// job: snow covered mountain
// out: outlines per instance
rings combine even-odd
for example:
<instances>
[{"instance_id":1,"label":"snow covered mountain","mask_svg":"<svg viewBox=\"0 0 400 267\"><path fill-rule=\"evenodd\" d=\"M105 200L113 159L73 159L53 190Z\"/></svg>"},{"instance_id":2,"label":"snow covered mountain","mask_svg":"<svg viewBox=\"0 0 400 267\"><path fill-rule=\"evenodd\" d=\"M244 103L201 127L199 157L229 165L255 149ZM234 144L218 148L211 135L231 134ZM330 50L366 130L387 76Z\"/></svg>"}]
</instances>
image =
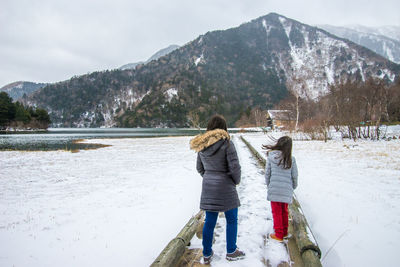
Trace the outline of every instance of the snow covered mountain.
<instances>
[{"instance_id":1,"label":"snow covered mountain","mask_svg":"<svg viewBox=\"0 0 400 267\"><path fill-rule=\"evenodd\" d=\"M343 27L339 27L330 25L319 25L319 27L331 33L340 37L348 39L358 44L366 47L383 56L396 63L400 63L400 27L390 26L379 28L371 28L358 25L354 26Z\"/></svg>"},{"instance_id":2,"label":"snow covered mountain","mask_svg":"<svg viewBox=\"0 0 400 267\"><path fill-rule=\"evenodd\" d=\"M180 47L177 45L171 45L161 50L160 50L153 55L147 60L145 61L141 61L133 63L129 63L122 66L118 69L124 70L129 69L135 69L136 67L137 66L141 64L145 64L153 60L156 60L161 57L165 55Z\"/></svg>"},{"instance_id":3,"label":"snow covered mountain","mask_svg":"<svg viewBox=\"0 0 400 267\"><path fill-rule=\"evenodd\" d=\"M399 76L400 66L388 60L369 49L320 29L299 22L275 13L272 13L231 29L209 32L164 56L133 69L97 72L77 77L67 81L47 86L27 99L27 103L38 105L50 111L52 121L66 127L96 127L100 126L143 127L183 127L191 125L190 121L197 120L203 125L212 113L222 113L232 126L248 108L258 107L268 109L285 97L289 90L294 90L303 97L315 98L326 93L330 85L346 79L355 80L365 80L371 77L383 79L390 83Z\"/></svg>"},{"instance_id":4,"label":"snow covered mountain","mask_svg":"<svg viewBox=\"0 0 400 267\"><path fill-rule=\"evenodd\" d=\"M367 33L386 36L392 39L396 40L400 42L400 26L386 26L374 27L370 27L359 25L347 25L346 28L352 29L358 31L358 32Z\"/></svg>"},{"instance_id":5,"label":"snow covered mountain","mask_svg":"<svg viewBox=\"0 0 400 267\"><path fill-rule=\"evenodd\" d=\"M365 80L368 77L373 77L385 79L392 81L399 72L399 65L392 64L370 50L343 39L337 37L327 32L274 13L272 13L264 17L259 18L249 23L251 24L262 25L265 31L265 41L272 60L264 66L273 66L277 72L283 70L286 78L286 85L292 90L297 90L300 94L315 98L326 93L329 85L348 78ZM279 42L281 47L274 46Z\"/></svg>"},{"instance_id":6,"label":"snow covered mountain","mask_svg":"<svg viewBox=\"0 0 400 267\"><path fill-rule=\"evenodd\" d=\"M24 96L24 94L28 96L37 90L47 85L43 83L36 83L24 81L17 81L19 82L14 82L4 86L4 87L0 88L0 91L6 92L14 101L17 101Z\"/></svg>"}]
</instances>

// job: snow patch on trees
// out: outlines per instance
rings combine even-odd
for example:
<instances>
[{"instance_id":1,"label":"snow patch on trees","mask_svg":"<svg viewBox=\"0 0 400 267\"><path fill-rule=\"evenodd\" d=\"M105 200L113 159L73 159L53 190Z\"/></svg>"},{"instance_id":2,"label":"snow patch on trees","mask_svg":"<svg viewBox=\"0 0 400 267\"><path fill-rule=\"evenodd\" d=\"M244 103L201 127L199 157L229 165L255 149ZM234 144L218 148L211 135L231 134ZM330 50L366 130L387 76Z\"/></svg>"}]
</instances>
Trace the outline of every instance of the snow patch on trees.
<instances>
[{"instance_id":1,"label":"snow patch on trees","mask_svg":"<svg viewBox=\"0 0 400 267\"><path fill-rule=\"evenodd\" d=\"M166 91L164 92L166 93L164 93L167 98L168 102L172 102L171 101L173 98L178 96L178 91L177 89L173 87L174 88L171 88Z\"/></svg>"},{"instance_id":2,"label":"snow patch on trees","mask_svg":"<svg viewBox=\"0 0 400 267\"><path fill-rule=\"evenodd\" d=\"M204 53L202 53L201 56L196 59L194 63L195 63L196 67L199 63L204 63Z\"/></svg>"},{"instance_id":3,"label":"snow patch on trees","mask_svg":"<svg viewBox=\"0 0 400 267\"><path fill-rule=\"evenodd\" d=\"M356 49L352 47L343 40L336 39L319 30L315 32L310 32L304 25L298 26L294 29L293 22L283 17L278 17L288 39L290 57L287 59L283 56L279 56L280 66L285 72L288 78L287 82L289 89L303 97L308 97L315 99L327 93L330 85L340 81L342 75L353 75L359 71L362 80L365 81L367 73L371 71L371 67L375 64L372 62L366 62L366 59L359 54ZM293 30L300 31L305 43L301 45L292 43L290 37ZM395 74L385 68L380 75L376 74L371 76L378 78L384 78L386 76L393 82ZM264 19L261 24L267 31L270 27ZM352 59L347 56L352 54ZM289 64L284 62L289 61ZM347 68L347 71L342 71ZM347 65L348 67L342 67Z\"/></svg>"}]
</instances>

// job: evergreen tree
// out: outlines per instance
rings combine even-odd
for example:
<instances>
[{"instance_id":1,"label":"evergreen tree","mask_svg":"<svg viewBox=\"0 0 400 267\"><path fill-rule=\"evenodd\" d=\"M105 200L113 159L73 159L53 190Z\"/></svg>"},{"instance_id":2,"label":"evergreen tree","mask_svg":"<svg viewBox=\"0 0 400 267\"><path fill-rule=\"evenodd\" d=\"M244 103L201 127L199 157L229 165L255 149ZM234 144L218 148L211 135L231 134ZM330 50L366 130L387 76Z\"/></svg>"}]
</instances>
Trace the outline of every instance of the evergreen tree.
<instances>
[{"instance_id":1,"label":"evergreen tree","mask_svg":"<svg viewBox=\"0 0 400 267\"><path fill-rule=\"evenodd\" d=\"M24 123L25 124L29 123L31 120L32 119L30 114L28 110L19 102L17 101L15 104L16 110L15 121Z\"/></svg>"},{"instance_id":2,"label":"evergreen tree","mask_svg":"<svg viewBox=\"0 0 400 267\"><path fill-rule=\"evenodd\" d=\"M12 98L8 96L8 94L4 92L0 92L0 127L2 127L6 126L15 118L16 112L16 108L14 104L12 102Z\"/></svg>"},{"instance_id":3,"label":"evergreen tree","mask_svg":"<svg viewBox=\"0 0 400 267\"><path fill-rule=\"evenodd\" d=\"M41 123L46 124L48 125L51 121L50 120L50 116L49 116L47 111L43 109L39 108L37 108L36 111L37 116L37 120Z\"/></svg>"},{"instance_id":4,"label":"evergreen tree","mask_svg":"<svg viewBox=\"0 0 400 267\"><path fill-rule=\"evenodd\" d=\"M51 122L50 117L47 111L43 109L39 108L35 109L29 106L25 107L22 103L18 102L14 104L11 97L9 97L7 93L1 91L0 96L0 129L4 128L9 125L16 128L25 127L46 129Z\"/></svg>"}]
</instances>

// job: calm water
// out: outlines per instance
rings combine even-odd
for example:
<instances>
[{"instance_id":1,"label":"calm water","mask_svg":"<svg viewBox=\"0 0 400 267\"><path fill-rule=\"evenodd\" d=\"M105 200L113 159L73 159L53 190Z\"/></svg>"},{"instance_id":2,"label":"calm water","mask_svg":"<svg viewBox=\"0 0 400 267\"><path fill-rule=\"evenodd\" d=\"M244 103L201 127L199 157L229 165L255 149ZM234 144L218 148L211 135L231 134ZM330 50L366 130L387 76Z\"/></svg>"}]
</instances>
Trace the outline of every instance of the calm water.
<instances>
[{"instance_id":1,"label":"calm water","mask_svg":"<svg viewBox=\"0 0 400 267\"><path fill-rule=\"evenodd\" d=\"M86 139L113 138L139 138L154 137L177 136L191 136L199 134L199 130L190 129L140 128L110 128L106 129L100 128L88 128L84 129L80 128L54 128L42 133L9 134L0 134L0 150L30 150L34 151L38 150L42 151L61 150L76 150L102 147L100 145L76 143L75 140Z\"/></svg>"}]
</instances>

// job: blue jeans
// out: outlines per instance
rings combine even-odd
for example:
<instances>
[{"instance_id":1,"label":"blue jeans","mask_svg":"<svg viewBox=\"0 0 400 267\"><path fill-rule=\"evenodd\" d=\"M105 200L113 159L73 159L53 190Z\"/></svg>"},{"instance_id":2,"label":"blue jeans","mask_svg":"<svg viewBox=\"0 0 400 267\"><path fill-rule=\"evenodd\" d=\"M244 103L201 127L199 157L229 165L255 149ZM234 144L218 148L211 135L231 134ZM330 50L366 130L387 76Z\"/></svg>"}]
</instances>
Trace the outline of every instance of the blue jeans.
<instances>
[{"instance_id":1,"label":"blue jeans","mask_svg":"<svg viewBox=\"0 0 400 267\"><path fill-rule=\"evenodd\" d=\"M226 222L226 230L227 253L233 253L236 249L237 232L237 228L238 208L234 208L225 212ZM205 222L203 229L203 242L202 240L203 248L203 256L210 256L212 252L212 245L214 230L217 220L218 216L218 212L206 211L206 215Z\"/></svg>"}]
</instances>

